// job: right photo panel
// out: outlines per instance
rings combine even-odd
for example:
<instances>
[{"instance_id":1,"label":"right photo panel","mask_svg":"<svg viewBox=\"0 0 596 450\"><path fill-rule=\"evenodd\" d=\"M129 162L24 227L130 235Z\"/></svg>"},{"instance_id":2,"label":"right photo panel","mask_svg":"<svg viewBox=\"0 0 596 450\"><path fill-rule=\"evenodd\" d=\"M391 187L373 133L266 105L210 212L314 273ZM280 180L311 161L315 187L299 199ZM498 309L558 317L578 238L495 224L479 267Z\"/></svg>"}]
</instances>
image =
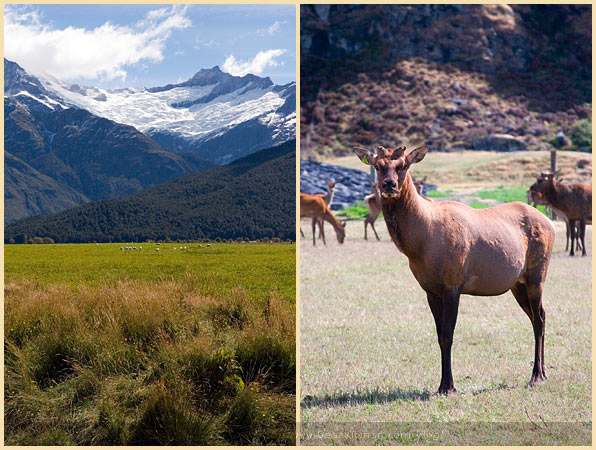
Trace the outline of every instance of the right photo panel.
<instances>
[{"instance_id":1,"label":"right photo panel","mask_svg":"<svg viewBox=\"0 0 596 450\"><path fill-rule=\"evenodd\" d=\"M300 6L300 397L300 445L591 445L592 432L592 5L316 5Z\"/></svg>"}]
</instances>

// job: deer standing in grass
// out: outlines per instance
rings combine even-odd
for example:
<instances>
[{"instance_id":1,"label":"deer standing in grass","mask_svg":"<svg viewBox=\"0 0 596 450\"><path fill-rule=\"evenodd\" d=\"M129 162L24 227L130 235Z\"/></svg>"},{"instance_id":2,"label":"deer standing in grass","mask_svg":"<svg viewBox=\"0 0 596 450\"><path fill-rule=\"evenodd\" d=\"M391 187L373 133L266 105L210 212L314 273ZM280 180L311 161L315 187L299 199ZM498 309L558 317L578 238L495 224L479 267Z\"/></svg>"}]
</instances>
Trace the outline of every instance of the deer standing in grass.
<instances>
[{"instance_id":1,"label":"deer standing in grass","mask_svg":"<svg viewBox=\"0 0 596 450\"><path fill-rule=\"evenodd\" d=\"M557 209L552 207L546 199L544 195L538 192L528 189L527 192L528 200L528 204L536 206L541 205L549 207L552 211L566 223L566 246L565 251L569 250L570 230L570 226L574 226L577 234L579 231L579 225L578 221L572 222L571 225L569 220L563 212ZM577 239L576 243L576 250L579 251L583 248L579 239Z\"/></svg>"},{"instance_id":2,"label":"deer standing in grass","mask_svg":"<svg viewBox=\"0 0 596 450\"><path fill-rule=\"evenodd\" d=\"M559 210L562 216L567 218L570 225L579 222L579 229L577 239L581 239L582 249L582 256L586 256L585 239L585 232L586 222L591 221L592 211L592 186L583 184L571 184L567 185L560 182L555 179L555 173L547 171L541 173L537 180L530 188L530 190L540 193L555 211ZM574 241L576 238L576 226L569 226L571 240L570 251L570 256L574 256Z\"/></svg>"},{"instance_id":3,"label":"deer standing in grass","mask_svg":"<svg viewBox=\"0 0 596 450\"><path fill-rule=\"evenodd\" d=\"M325 178L325 182L327 185L327 194L312 194L323 198L326 204L330 205L333 199L335 188L336 183L337 184L338 180L330 181ZM319 238L322 238L322 233L321 228L325 226L323 222L319 224ZM306 237L301 229L300 228L301 236Z\"/></svg>"},{"instance_id":4,"label":"deer standing in grass","mask_svg":"<svg viewBox=\"0 0 596 450\"><path fill-rule=\"evenodd\" d=\"M324 230L322 226L323 221L327 221L331 223L335 230L338 242L342 244L345 238L345 223L339 222L331 212L331 211L321 196L302 193L300 193L300 218L307 217L313 218L312 219L313 245L316 245L316 226L318 223L324 245L326 245Z\"/></svg>"},{"instance_id":5,"label":"deer standing in grass","mask_svg":"<svg viewBox=\"0 0 596 450\"><path fill-rule=\"evenodd\" d=\"M441 352L442 372L439 393L447 394L455 391L451 367L451 351L458 310L460 295L495 296L511 290L518 303L531 320L535 338L535 358L530 384L546 379L544 356L545 313L542 304L542 294L554 240L553 224L542 214L530 206L520 202L514 202L480 210L453 201L437 202L427 201L417 193L408 169L425 157L428 147L424 145L405 154L405 147L389 150L379 146L376 155L359 146L353 150L362 161L376 169L383 213L391 238L398 249L408 257L410 269L424 291L434 318Z\"/></svg>"},{"instance_id":6,"label":"deer standing in grass","mask_svg":"<svg viewBox=\"0 0 596 450\"><path fill-rule=\"evenodd\" d=\"M314 194L314 195L320 196L324 199L325 203L329 206L333 200L335 189L335 187L339 180L330 181L326 179L324 180L327 185L327 194ZM324 226L324 222L320 222L319 237L320 239L322 236Z\"/></svg>"}]
</instances>

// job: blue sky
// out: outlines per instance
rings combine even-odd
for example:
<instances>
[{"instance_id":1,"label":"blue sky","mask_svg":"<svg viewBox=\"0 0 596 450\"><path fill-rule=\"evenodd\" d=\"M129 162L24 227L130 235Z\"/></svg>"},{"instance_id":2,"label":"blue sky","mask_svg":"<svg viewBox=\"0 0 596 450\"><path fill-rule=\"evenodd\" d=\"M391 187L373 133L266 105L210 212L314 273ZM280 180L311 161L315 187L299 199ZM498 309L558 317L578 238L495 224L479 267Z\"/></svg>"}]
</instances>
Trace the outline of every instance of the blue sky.
<instances>
[{"instance_id":1,"label":"blue sky","mask_svg":"<svg viewBox=\"0 0 596 450\"><path fill-rule=\"evenodd\" d=\"M18 63L33 74L44 72L71 83L101 86L105 88L134 87L153 87L186 80L199 70L217 65L224 71L237 75L248 73L270 77L275 84L284 84L295 80L296 54L295 5L5 5L5 57Z\"/></svg>"}]
</instances>

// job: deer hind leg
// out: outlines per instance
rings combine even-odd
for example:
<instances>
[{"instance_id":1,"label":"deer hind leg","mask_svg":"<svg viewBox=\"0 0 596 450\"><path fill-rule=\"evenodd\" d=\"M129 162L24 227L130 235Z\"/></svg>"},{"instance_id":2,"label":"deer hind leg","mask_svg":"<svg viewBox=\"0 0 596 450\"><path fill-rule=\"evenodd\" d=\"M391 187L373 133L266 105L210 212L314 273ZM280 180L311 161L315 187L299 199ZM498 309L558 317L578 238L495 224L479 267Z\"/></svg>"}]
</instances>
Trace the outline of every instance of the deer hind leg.
<instances>
[{"instance_id":1,"label":"deer hind leg","mask_svg":"<svg viewBox=\"0 0 596 450\"><path fill-rule=\"evenodd\" d=\"M380 240L376 231L376 230L374 226L374 222L371 222L371 227L375 235L377 240Z\"/></svg>"},{"instance_id":2,"label":"deer hind leg","mask_svg":"<svg viewBox=\"0 0 596 450\"><path fill-rule=\"evenodd\" d=\"M540 286L527 285L519 282L513 286L511 290L518 303L529 317L534 329L535 341L535 348L534 365L530 385L532 385L547 378L545 369L544 358L545 315L541 302L542 290Z\"/></svg>"},{"instance_id":3,"label":"deer hind leg","mask_svg":"<svg viewBox=\"0 0 596 450\"><path fill-rule=\"evenodd\" d=\"M369 218L365 219L364 224L364 239L367 240L367 229L368 223L368 219Z\"/></svg>"},{"instance_id":4,"label":"deer hind leg","mask_svg":"<svg viewBox=\"0 0 596 450\"><path fill-rule=\"evenodd\" d=\"M582 216L579 222L579 233L581 237L582 252L582 256L586 256L587 255L585 243L585 237L586 221L586 217Z\"/></svg>"},{"instance_id":5,"label":"deer hind leg","mask_svg":"<svg viewBox=\"0 0 596 450\"><path fill-rule=\"evenodd\" d=\"M320 219L319 222L319 239L321 239L323 235L324 220Z\"/></svg>"},{"instance_id":6,"label":"deer hind leg","mask_svg":"<svg viewBox=\"0 0 596 450\"><path fill-rule=\"evenodd\" d=\"M427 297L429 305L435 321L439 345L441 349L441 361L442 369L441 382L438 391L441 394L447 394L456 392L453 381L451 366L451 350L453 339L453 335L457 318L460 293L455 291L446 293L441 297L427 291Z\"/></svg>"},{"instance_id":7,"label":"deer hind leg","mask_svg":"<svg viewBox=\"0 0 596 450\"><path fill-rule=\"evenodd\" d=\"M316 227L317 219L316 217L312 217L312 230L313 246L316 246Z\"/></svg>"},{"instance_id":8,"label":"deer hind leg","mask_svg":"<svg viewBox=\"0 0 596 450\"><path fill-rule=\"evenodd\" d=\"M574 247L575 239L579 239L579 235L576 235L576 226L575 221L569 221L569 228L571 240L570 247L570 256L574 256Z\"/></svg>"}]
</instances>

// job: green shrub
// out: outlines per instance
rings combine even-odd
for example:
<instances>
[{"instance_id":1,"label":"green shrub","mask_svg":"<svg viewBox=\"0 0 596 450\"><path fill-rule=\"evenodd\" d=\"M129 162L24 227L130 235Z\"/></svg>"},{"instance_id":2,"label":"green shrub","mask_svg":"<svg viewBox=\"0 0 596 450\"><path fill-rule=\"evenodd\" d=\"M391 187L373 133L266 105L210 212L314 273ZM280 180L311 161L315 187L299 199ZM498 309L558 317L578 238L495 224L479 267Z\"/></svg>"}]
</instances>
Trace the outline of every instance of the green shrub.
<instances>
[{"instance_id":1,"label":"green shrub","mask_svg":"<svg viewBox=\"0 0 596 450\"><path fill-rule=\"evenodd\" d=\"M591 139L592 125L590 119L583 119L576 122L571 129L570 133L570 137L573 143L574 144L579 147L590 147L591 152Z\"/></svg>"}]
</instances>

